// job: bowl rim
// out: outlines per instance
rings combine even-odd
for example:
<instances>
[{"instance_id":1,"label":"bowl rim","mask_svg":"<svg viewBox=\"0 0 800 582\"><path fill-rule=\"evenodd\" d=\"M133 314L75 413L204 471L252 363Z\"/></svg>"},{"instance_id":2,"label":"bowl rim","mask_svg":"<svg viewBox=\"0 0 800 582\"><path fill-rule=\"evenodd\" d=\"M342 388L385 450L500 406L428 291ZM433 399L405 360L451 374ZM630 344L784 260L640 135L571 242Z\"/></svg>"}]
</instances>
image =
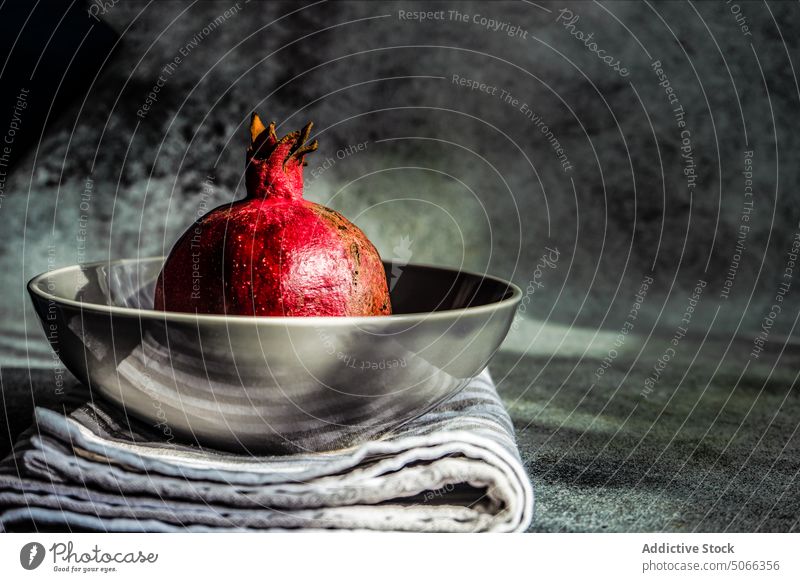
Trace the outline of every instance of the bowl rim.
<instances>
[{"instance_id":1,"label":"bowl rim","mask_svg":"<svg viewBox=\"0 0 800 582\"><path fill-rule=\"evenodd\" d=\"M248 322L279 323L292 326L311 326L323 324L365 324L380 321L404 323L430 319L441 320L464 315L477 315L490 313L505 307L514 306L522 300L523 292L516 284L498 277L467 270L420 263L408 263L403 267L418 267L468 275L507 286L512 295L499 301L477 306L444 310L440 311L368 316L306 316L300 317L278 316L260 316L192 313L116 306L81 301L52 294L42 288L39 284L50 277L61 274L66 271L128 263L142 263L147 261L166 260L166 256L150 256L138 258L125 258L74 264L46 271L31 278L26 286L29 293L46 300L88 311L114 315L179 322Z\"/></svg>"}]
</instances>

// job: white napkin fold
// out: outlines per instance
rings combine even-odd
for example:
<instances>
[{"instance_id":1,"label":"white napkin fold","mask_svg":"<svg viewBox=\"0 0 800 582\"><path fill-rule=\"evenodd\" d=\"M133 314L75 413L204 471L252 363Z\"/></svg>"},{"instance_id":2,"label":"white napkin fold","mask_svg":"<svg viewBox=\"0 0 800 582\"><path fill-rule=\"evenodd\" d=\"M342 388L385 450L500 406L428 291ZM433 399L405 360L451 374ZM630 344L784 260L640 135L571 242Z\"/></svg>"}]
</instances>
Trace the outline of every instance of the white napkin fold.
<instances>
[{"instance_id":1,"label":"white napkin fold","mask_svg":"<svg viewBox=\"0 0 800 582\"><path fill-rule=\"evenodd\" d=\"M334 452L264 457L251 457L161 442L147 428L122 422L116 409L90 399L68 414L37 407L36 425L21 438L10 457L0 465L0 529L19 529L30 525L112 531L347 529L472 532L476 531L524 531L532 520L533 492L515 445L513 427L486 369L462 391L423 416L380 438L349 449Z\"/></svg>"}]
</instances>

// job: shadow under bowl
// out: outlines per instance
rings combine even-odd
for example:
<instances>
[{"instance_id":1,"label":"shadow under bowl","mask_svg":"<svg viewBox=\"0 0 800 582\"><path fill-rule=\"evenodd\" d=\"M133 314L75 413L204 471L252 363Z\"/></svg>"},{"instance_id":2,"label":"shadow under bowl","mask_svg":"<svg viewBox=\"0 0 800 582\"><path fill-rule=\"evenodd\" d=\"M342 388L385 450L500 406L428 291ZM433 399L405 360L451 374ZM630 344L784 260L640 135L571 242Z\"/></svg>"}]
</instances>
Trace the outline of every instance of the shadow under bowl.
<instances>
[{"instance_id":1,"label":"shadow under bowl","mask_svg":"<svg viewBox=\"0 0 800 582\"><path fill-rule=\"evenodd\" d=\"M255 454L323 451L348 447L380 435L420 415L461 389L487 365L507 334L522 294L517 286L493 277L431 266L384 264L393 286L391 294L394 315L370 317L254 317L161 312L152 309L153 291L164 257L74 265L42 274L29 281L28 289L47 336L66 367L84 384L164 435L202 446Z\"/></svg>"}]
</instances>

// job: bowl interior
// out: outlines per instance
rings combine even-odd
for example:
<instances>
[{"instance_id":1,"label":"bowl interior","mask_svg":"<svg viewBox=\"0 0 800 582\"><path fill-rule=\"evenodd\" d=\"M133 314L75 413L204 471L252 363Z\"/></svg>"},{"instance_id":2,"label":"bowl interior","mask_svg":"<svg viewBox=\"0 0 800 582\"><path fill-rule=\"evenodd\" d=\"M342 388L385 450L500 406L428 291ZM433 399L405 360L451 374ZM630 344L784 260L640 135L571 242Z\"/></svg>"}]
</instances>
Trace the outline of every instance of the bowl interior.
<instances>
[{"instance_id":1,"label":"bowl interior","mask_svg":"<svg viewBox=\"0 0 800 582\"><path fill-rule=\"evenodd\" d=\"M438 267L410 264L401 265L388 262L384 262L394 315L419 314L488 305L509 299L520 292L516 287L493 277ZM155 283L163 263L163 257L136 260L127 260L88 264L58 270L34 279L31 284L35 289L60 299L92 304L139 309L152 309Z\"/></svg>"}]
</instances>

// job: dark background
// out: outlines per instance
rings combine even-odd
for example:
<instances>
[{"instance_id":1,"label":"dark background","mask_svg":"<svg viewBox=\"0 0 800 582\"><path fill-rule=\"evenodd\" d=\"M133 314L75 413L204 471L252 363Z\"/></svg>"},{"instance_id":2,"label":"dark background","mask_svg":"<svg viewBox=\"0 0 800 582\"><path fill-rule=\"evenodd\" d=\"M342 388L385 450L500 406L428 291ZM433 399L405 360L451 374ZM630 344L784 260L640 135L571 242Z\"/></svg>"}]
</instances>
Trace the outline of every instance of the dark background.
<instances>
[{"instance_id":1,"label":"dark background","mask_svg":"<svg viewBox=\"0 0 800 582\"><path fill-rule=\"evenodd\" d=\"M4 19L7 69L0 73L4 100L28 86L37 105L21 118L28 144L15 144L16 168L5 181L0 213L4 243L0 248L0 362L18 386L30 367L40 386L53 361L23 287L28 278L49 268L92 260L165 254L196 213L205 176L214 177L214 204L241 197L247 122L254 109L285 133L313 119L321 149L308 159L307 197L338 209L363 228L384 257L455 266L509 278L528 291L527 310L510 335L495 365L540 497L536 526L548 529L755 529L755 516L770 515L769 529L795 528L796 505L774 516L797 487L795 323L800 305L800 284L794 270L784 278L800 216L797 202L800 90L796 76L800 11L791 2L346 2L130 2L85 4L57 2L2 4L0 21L16 6L23 19ZM707 283L654 404L640 397L642 383L680 325L698 279ZM684 111L696 181L689 189L675 112L652 65L659 60ZM749 353L783 281L791 285L768 329L768 353L757 359ZM625 345L614 345L645 276L655 279ZM674 488L649 497L638 461L659 464L654 474L677 478ZM565 172L547 136L519 109L522 102L541 117L573 167ZM571 33L580 30L630 72L622 77ZM622 508L631 508L630 489L650 500L641 521L619 521ZM717 484L693 519L681 513L694 503L704 475ZM421 22L400 18L400 11L444 10L444 19ZM494 96L453 83L453 74L499 88ZM476 14L519 28L514 37L473 21ZM13 41L20 29L38 49L25 61ZM753 197L745 198L745 151L752 151ZM559 259L553 268L535 268L547 247L559 250ZM620 354L601 379L594 372L613 348ZM141 111L160 74L165 78L149 111ZM570 30L557 20L564 7L579 17ZM337 151L366 141L365 150L337 159ZM609 489L601 513L597 518L599 482ZM721 295L732 264L736 273L728 298ZM738 253L737 234L742 223L750 228ZM753 200L749 222L741 221L744 201ZM500 99L502 89L521 101L517 107ZM449 18L451 9L469 16L467 23ZM581 511L570 505L590 491ZM586 472L588 462L599 460L602 470ZM68 26L53 16L69 13Z\"/></svg>"},{"instance_id":2,"label":"dark background","mask_svg":"<svg viewBox=\"0 0 800 582\"><path fill-rule=\"evenodd\" d=\"M48 267L48 249L53 244L55 266L114 257L164 254L195 213L205 175L215 176L215 203L240 197L247 119L254 109L289 131L313 119L321 145L308 170L348 145L367 141L367 150L339 161L316 179L308 175L308 197L342 210L366 231L385 258L408 236L411 261L453 265L509 277L525 288L546 245L559 249L562 259L534 294L528 315L560 324L618 329L642 277L653 270L657 283L644 305L647 321L671 329L684 311L687 293L701 277L709 284L693 323L712 326L712 334L754 334L771 305L800 216L796 201L799 94L790 59L797 56L796 9L791 3L737 3L752 33L745 36L726 2L628 2L559 4L434 2L430 3L334 2L313 5L239 1L236 14L206 29L237 2L119 2L97 16L119 33L120 42L95 79L91 69L72 86L69 105L51 116L7 184L1 210L6 241L0 252L4 361L26 361L25 332L31 357L48 358L21 284ZM718 298L735 250L744 192L744 150L753 150L754 193L751 226L729 300ZM691 194L682 171L680 130L651 64L659 59L685 111L698 182ZM494 32L472 22L399 20L398 10L440 10L483 15L524 28L527 39ZM565 5L580 17L574 28L589 34L631 72L623 79L554 20ZM500 90L507 90L543 118L575 169L565 173L545 135L517 108L500 100ZM143 120L136 116L161 72L177 55L182 58ZM495 97L453 84L453 74L499 87ZM38 70L39 89L59 95L59 75ZM41 39L49 36L36 20L48 11L45 2L26 23ZM784 312L772 332L787 334L794 318ZM88 178L93 183L89 211L79 209ZM800 294L791 292L787 312L796 311ZM87 241L82 255L77 240L85 227ZM61 54L51 46L41 62Z\"/></svg>"}]
</instances>

